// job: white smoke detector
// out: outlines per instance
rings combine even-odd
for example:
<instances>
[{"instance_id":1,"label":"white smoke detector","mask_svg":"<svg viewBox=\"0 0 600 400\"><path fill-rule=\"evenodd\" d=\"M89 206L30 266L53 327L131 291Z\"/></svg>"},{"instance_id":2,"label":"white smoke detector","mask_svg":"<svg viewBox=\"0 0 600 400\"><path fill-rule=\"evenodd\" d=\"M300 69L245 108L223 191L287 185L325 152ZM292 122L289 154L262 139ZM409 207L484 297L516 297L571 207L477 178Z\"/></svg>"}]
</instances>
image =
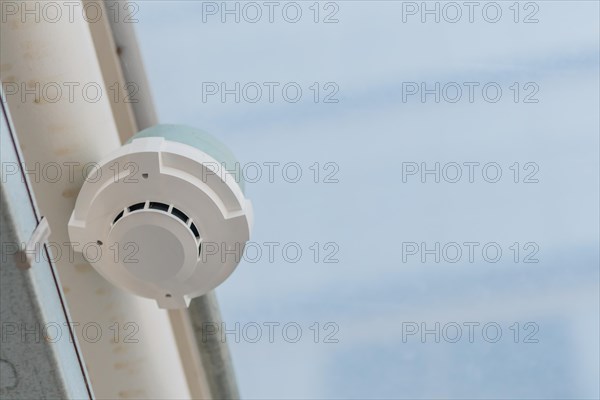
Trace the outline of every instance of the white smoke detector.
<instances>
[{"instance_id":1,"label":"white smoke detector","mask_svg":"<svg viewBox=\"0 0 600 400\"><path fill-rule=\"evenodd\" d=\"M239 262L246 243L249 239L253 216L251 202L244 197L242 178L233 173L235 160L229 150L206 133L189 127L170 125L159 125L136 134L129 142L108 157L90 172L79 194L69 224L69 235L76 251L80 251L99 273L115 285L137 295L156 300L161 308L186 308L192 298L205 294L223 282L233 271Z\"/></svg>"}]
</instances>

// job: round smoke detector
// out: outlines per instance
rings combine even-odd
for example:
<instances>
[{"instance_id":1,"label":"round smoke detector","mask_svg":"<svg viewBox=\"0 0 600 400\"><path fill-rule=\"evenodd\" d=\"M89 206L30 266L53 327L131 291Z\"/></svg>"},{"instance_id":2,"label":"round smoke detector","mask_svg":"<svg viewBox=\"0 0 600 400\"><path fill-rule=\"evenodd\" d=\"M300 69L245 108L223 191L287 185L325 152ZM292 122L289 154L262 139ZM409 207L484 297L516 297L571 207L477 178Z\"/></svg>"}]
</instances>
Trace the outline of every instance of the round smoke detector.
<instances>
[{"instance_id":1,"label":"round smoke detector","mask_svg":"<svg viewBox=\"0 0 600 400\"><path fill-rule=\"evenodd\" d=\"M223 282L233 271L241 259L245 244L249 239L253 217L251 202L245 198L242 176L236 175L236 160L227 148L211 136L197 129L174 125L160 125L139 132L126 144L101 162L88 176L79 194L69 224L69 235L76 251L80 251L99 273L115 285L137 295L156 300L161 308L186 308L192 298L205 294Z\"/></svg>"}]
</instances>

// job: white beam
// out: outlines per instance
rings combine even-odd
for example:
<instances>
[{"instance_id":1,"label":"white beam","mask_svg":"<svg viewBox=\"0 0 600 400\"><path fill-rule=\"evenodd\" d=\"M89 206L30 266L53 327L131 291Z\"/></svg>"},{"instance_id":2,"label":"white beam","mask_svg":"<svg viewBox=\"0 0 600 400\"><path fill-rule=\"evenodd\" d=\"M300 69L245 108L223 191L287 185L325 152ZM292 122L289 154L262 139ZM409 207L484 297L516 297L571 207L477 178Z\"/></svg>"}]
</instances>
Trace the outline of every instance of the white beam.
<instances>
[{"instance_id":1,"label":"white beam","mask_svg":"<svg viewBox=\"0 0 600 400\"><path fill-rule=\"evenodd\" d=\"M154 302L129 295L115 288L102 278L77 254L71 259L68 250L67 224L83 179L83 167L88 163L94 163L121 144L111 108L109 93L103 80L88 23L82 16L82 3L77 1L73 20L63 17L57 23L34 17L20 13L3 13L0 34L1 77L10 111L28 170L40 171L37 179L31 179L34 194L41 212L49 221L52 231L50 242L58 244L62 254L55 254L57 268L73 322L81 325L75 328L95 394L99 398L124 398L181 399L190 397L169 318L166 312L157 308ZM45 175L44 168L51 163L59 163L62 175L58 181ZM102 328L102 337L93 343L94 330L90 329L86 338L81 327L91 322ZM98 100L93 103L94 91L90 87L88 100L82 97L84 85L100 86L103 91ZM53 103L53 92L45 93L43 89L48 83L64 89L61 98ZM137 343L125 343L125 334L132 332L135 327ZM70 101L67 90L69 82L76 83L74 101ZM14 2L32 9L37 2ZM120 334L116 341L113 328L117 326ZM15 86L10 83L17 84L18 94L13 94ZM124 330L128 323L133 323L128 331ZM35 93L22 96L26 90ZM62 15L69 15L65 8Z\"/></svg>"}]
</instances>

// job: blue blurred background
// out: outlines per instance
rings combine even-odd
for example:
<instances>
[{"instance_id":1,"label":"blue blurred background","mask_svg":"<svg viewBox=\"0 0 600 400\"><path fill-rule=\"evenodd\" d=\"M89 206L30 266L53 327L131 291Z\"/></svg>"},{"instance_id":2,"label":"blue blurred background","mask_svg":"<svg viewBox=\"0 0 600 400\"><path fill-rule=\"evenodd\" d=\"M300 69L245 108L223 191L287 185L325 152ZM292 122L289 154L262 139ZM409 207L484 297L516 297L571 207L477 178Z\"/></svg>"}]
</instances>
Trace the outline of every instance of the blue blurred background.
<instances>
[{"instance_id":1,"label":"blue blurred background","mask_svg":"<svg viewBox=\"0 0 600 400\"><path fill-rule=\"evenodd\" d=\"M480 398L599 398L599 3L595 1L518 2L518 23L513 2L499 2L503 17L494 24L482 18L483 1L475 10L472 23L464 13L456 24L434 16L407 13L415 3L378 1L298 2L303 14L297 24L286 21L277 7L272 24L265 14L257 24L222 14L222 2L178 1L140 1L136 27L161 122L187 124L205 129L229 145L242 164L263 164L262 178L245 186L256 212L253 239L264 252L258 263L245 261L217 291L227 329L248 328L237 344L234 332L227 336L243 398ZM235 82L297 82L304 91L298 103L285 102L279 91L272 103L264 97L255 103L229 95L223 103L219 95L202 97L207 84L224 82L233 89ZM478 168L473 184L465 176L457 183L401 175L408 162L433 168L436 162L442 167L451 163L499 163L503 176L497 183L486 182ZM404 101L406 83L480 82L472 103L464 95L457 103L416 95ZM456 264L427 254L423 263L419 253L402 259L403 242L435 244L479 242L473 263L464 254ZM277 169L272 183L266 178L264 162L299 163L304 176L296 183L288 182ZM495 104L482 98L480 86L493 81L503 89L502 98ZM497 243L503 252L499 262L487 262L480 253L484 243ZM298 243L303 252L299 262L288 262L280 252L285 243ZM303 329L296 344L284 338L280 329L288 322ZM482 326L490 323L503 329L496 343L483 334ZM279 242L273 262L267 258L264 242ZM262 326L262 337L254 344L245 336L254 336L253 323ZM462 327L462 338L449 341L454 323ZM422 326L433 331L439 322L439 344L433 334L420 335ZM272 343L267 336L269 322L278 323ZM464 323L478 323L471 341ZM312 83L319 82L319 102L314 103ZM335 104L321 101L336 87ZM537 183L522 182L535 167ZM333 171L338 182L324 182L324 175ZM534 263L524 263L525 256L535 251ZM536 88L535 103L523 101ZM515 103L513 83L518 81L519 97ZM325 263L325 255L332 254L337 263ZM330 13L337 23L322 23ZM314 162L321 174L314 183ZM514 162L521 175L514 183ZM317 242L320 250L316 260L313 244ZM315 24L314 6L321 10ZM515 263L514 242L520 250ZM417 325L419 333L407 335Z\"/></svg>"}]
</instances>

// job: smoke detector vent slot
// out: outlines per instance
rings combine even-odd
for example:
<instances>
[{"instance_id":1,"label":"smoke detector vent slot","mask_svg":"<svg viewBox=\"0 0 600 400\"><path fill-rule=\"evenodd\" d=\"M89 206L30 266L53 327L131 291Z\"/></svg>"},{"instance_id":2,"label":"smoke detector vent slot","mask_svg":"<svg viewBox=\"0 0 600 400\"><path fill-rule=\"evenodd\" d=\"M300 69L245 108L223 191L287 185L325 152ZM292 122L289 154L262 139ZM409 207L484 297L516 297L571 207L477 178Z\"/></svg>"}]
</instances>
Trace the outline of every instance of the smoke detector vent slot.
<instances>
[{"instance_id":1,"label":"smoke detector vent slot","mask_svg":"<svg viewBox=\"0 0 600 400\"><path fill-rule=\"evenodd\" d=\"M145 203L143 201L142 203L138 203L128 207L128 211L131 212L146 208L145 207Z\"/></svg>"},{"instance_id":2,"label":"smoke detector vent slot","mask_svg":"<svg viewBox=\"0 0 600 400\"><path fill-rule=\"evenodd\" d=\"M160 211L169 214L169 213L178 218L186 224L193 234L196 239L200 241L200 234L198 229L196 226L186 214L180 210L168 204L159 202L149 202L146 209L146 201L141 203L137 203L126 208L127 212L133 212L139 210L148 209ZM116 222L120 220L125 214L125 210L123 210L113 219L112 225L114 226Z\"/></svg>"},{"instance_id":3,"label":"smoke detector vent slot","mask_svg":"<svg viewBox=\"0 0 600 400\"><path fill-rule=\"evenodd\" d=\"M161 211L168 212L169 206L170 205L158 202L150 202L149 207L149 209L156 209Z\"/></svg>"},{"instance_id":4,"label":"smoke detector vent slot","mask_svg":"<svg viewBox=\"0 0 600 400\"><path fill-rule=\"evenodd\" d=\"M173 215L179 218L185 223L187 224L187 223L189 219L187 215L178 209L173 207L172 211L171 212Z\"/></svg>"},{"instance_id":5,"label":"smoke detector vent slot","mask_svg":"<svg viewBox=\"0 0 600 400\"><path fill-rule=\"evenodd\" d=\"M191 223L190 228L194 234L196 238L199 238L200 236L199 232L194 223Z\"/></svg>"},{"instance_id":6,"label":"smoke detector vent slot","mask_svg":"<svg viewBox=\"0 0 600 400\"><path fill-rule=\"evenodd\" d=\"M124 210L122 210L115 218L113 221L113 226L124 214Z\"/></svg>"}]
</instances>

